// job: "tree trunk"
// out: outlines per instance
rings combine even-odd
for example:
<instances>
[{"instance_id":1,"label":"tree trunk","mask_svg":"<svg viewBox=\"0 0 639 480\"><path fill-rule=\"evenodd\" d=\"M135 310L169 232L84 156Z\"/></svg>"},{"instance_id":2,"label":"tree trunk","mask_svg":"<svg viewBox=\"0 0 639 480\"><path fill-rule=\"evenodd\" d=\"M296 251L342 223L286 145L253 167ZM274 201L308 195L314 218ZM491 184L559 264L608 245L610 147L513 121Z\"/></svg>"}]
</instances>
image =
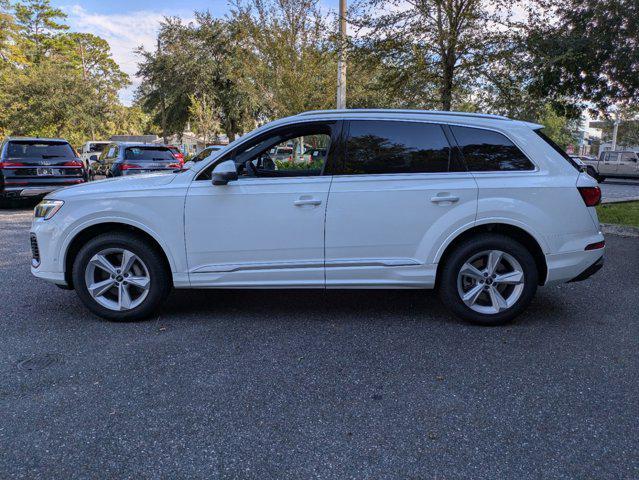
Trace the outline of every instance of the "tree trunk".
<instances>
[{"instance_id":1,"label":"tree trunk","mask_svg":"<svg viewBox=\"0 0 639 480\"><path fill-rule=\"evenodd\" d=\"M443 111L451 111L454 80L454 72L455 68L454 61L451 61L450 57L447 56L442 59L442 84L440 89L440 93L442 108Z\"/></svg>"}]
</instances>

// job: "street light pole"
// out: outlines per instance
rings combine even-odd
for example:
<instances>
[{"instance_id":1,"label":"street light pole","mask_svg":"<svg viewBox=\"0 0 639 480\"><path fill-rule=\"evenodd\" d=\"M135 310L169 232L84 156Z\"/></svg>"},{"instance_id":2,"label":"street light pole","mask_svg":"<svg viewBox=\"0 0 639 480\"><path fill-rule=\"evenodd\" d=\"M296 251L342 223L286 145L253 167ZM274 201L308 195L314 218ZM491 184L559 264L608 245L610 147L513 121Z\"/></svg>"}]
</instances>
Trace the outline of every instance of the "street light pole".
<instances>
[{"instance_id":1,"label":"street light pole","mask_svg":"<svg viewBox=\"0 0 639 480\"><path fill-rule=\"evenodd\" d=\"M611 151L615 151L617 146L618 128L620 123L621 123L620 117L619 110L615 110L615 119L613 125L612 140Z\"/></svg>"},{"instance_id":2,"label":"street light pole","mask_svg":"<svg viewBox=\"0 0 639 480\"><path fill-rule=\"evenodd\" d=\"M339 40L337 90L337 109L346 109L346 43L347 38L346 33L346 0L340 0L339 13Z\"/></svg>"}]
</instances>

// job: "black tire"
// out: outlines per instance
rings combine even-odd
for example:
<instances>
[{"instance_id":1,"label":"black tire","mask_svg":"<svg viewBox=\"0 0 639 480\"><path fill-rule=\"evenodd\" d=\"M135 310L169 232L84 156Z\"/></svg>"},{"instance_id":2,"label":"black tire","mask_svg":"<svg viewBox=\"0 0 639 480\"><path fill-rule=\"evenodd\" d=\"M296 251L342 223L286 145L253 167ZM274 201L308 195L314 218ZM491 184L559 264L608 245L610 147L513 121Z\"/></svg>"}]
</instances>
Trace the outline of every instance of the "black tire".
<instances>
[{"instance_id":1,"label":"black tire","mask_svg":"<svg viewBox=\"0 0 639 480\"><path fill-rule=\"evenodd\" d=\"M170 292L172 287L171 273L167 267L163 254L136 236L125 232L116 232L99 235L87 242L78 253L74 261L72 271L73 285L81 301L95 314L105 319L113 321L131 321L144 319L156 312L165 300ZM89 292L85 280L85 271L90 260L96 253L109 248L121 248L131 251L143 261L148 270L150 279L148 293L142 302L134 308L128 310L118 311L107 308L96 301Z\"/></svg>"},{"instance_id":2,"label":"black tire","mask_svg":"<svg viewBox=\"0 0 639 480\"><path fill-rule=\"evenodd\" d=\"M499 234L485 233L468 239L459 244L446 258L440 273L441 276L438 283L439 294L442 301L455 315L474 324L485 326L494 326L503 324L511 321L525 309L535 295L538 283L538 270L533 256L522 244L507 236ZM520 296L512 306L498 313L487 314L478 312L472 309L464 303L458 290L458 275L463 265L475 255L488 250L499 250L513 257L520 265L523 271L524 284Z\"/></svg>"}]
</instances>

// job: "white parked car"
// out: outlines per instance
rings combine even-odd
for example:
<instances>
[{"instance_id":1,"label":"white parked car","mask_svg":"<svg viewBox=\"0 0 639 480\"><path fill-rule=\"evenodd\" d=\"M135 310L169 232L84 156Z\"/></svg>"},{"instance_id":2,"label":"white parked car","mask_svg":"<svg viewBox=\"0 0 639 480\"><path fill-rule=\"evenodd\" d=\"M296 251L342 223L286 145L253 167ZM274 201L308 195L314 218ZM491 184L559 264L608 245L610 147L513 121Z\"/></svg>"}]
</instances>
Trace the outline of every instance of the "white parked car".
<instances>
[{"instance_id":1,"label":"white parked car","mask_svg":"<svg viewBox=\"0 0 639 480\"><path fill-rule=\"evenodd\" d=\"M84 144L81 148L80 153L80 157L85 166L86 169L89 170L92 163L100 156L103 151L110 143L109 141L89 141Z\"/></svg>"},{"instance_id":2,"label":"white parked car","mask_svg":"<svg viewBox=\"0 0 639 480\"><path fill-rule=\"evenodd\" d=\"M540 125L490 115L444 112L373 110L310 112L272 122L230 144L221 154L193 164L190 169L167 175L146 175L101 181L56 191L36 207L31 233L33 275L72 289L93 313L113 321L144 318L157 310L172 288L437 288L445 304L460 317L486 326L512 320L528 306L538 287L588 278L603 265L604 243L594 206L600 202L600 191L596 181L571 163L566 154L542 134ZM310 144L329 145L319 161L279 165L276 171L268 152L301 137Z\"/></svg>"}]
</instances>

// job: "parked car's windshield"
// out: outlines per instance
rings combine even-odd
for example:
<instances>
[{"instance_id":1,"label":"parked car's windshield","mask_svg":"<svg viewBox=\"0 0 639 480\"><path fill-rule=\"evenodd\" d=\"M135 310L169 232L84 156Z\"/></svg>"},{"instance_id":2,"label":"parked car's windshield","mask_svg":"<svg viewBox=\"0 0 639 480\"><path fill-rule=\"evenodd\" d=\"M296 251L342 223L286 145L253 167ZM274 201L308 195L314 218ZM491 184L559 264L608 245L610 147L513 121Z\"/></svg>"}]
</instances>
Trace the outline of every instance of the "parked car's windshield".
<instances>
[{"instance_id":1,"label":"parked car's windshield","mask_svg":"<svg viewBox=\"0 0 639 480\"><path fill-rule=\"evenodd\" d=\"M166 147L147 147L141 146L139 147L129 147L125 149L125 160L173 160L174 157L171 151Z\"/></svg>"},{"instance_id":2,"label":"parked car's windshield","mask_svg":"<svg viewBox=\"0 0 639 480\"><path fill-rule=\"evenodd\" d=\"M75 153L69 144L65 142L56 141L26 140L10 141L7 147L7 157L12 158L42 158L75 157Z\"/></svg>"},{"instance_id":3,"label":"parked car's windshield","mask_svg":"<svg viewBox=\"0 0 639 480\"><path fill-rule=\"evenodd\" d=\"M107 147L108 143L90 143L88 148L88 152L93 153L97 152L100 153Z\"/></svg>"}]
</instances>

